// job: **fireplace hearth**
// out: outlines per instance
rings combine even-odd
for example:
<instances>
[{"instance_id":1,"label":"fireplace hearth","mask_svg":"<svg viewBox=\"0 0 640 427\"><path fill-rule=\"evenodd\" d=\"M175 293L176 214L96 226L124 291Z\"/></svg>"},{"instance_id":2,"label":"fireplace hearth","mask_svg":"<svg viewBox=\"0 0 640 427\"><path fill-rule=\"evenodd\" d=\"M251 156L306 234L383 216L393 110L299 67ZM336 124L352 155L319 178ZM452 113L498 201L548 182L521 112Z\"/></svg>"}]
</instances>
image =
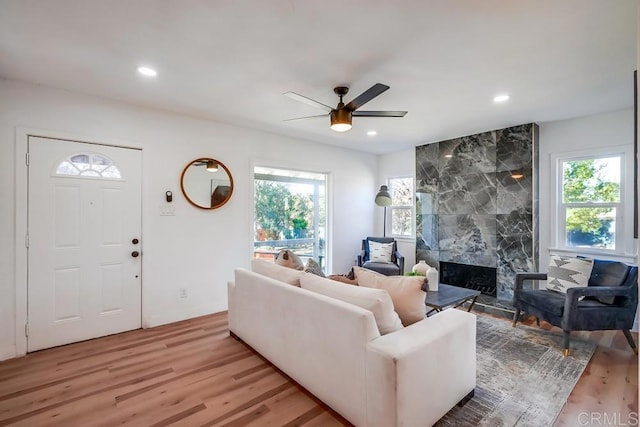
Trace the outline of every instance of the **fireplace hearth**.
<instances>
[{"instance_id":1,"label":"fireplace hearth","mask_svg":"<svg viewBox=\"0 0 640 427\"><path fill-rule=\"evenodd\" d=\"M480 291L482 294L494 297L498 296L496 283L497 275L497 269L495 268L454 263L440 261L440 282L443 283L456 286Z\"/></svg>"}]
</instances>

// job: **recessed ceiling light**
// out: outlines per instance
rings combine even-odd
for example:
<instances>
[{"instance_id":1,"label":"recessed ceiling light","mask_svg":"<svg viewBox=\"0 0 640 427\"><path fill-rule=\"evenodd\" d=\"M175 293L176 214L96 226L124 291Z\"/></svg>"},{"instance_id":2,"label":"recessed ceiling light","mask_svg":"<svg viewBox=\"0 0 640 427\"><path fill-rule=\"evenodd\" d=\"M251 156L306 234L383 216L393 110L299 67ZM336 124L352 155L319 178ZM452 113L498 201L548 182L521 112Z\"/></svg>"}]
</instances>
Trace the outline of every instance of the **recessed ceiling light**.
<instances>
[{"instance_id":1,"label":"recessed ceiling light","mask_svg":"<svg viewBox=\"0 0 640 427\"><path fill-rule=\"evenodd\" d=\"M506 94L502 94L502 95L495 96L493 99L494 102L499 103L507 101L510 97Z\"/></svg>"},{"instance_id":2,"label":"recessed ceiling light","mask_svg":"<svg viewBox=\"0 0 640 427\"><path fill-rule=\"evenodd\" d=\"M443 156L446 158L451 158L454 156L451 154L447 154Z\"/></svg>"},{"instance_id":3,"label":"recessed ceiling light","mask_svg":"<svg viewBox=\"0 0 640 427\"><path fill-rule=\"evenodd\" d=\"M368 137L369 136L373 136L377 135L377 131L373 130L371 130L367 132Z\"/></svg>"},{"instance_id":4,"label":"recessed ceiling light","mask_svg":"<svg viewBox=\"0 0 640 427\"><path fill-rule=\"evenodd\" d=\"M153 69L148 67L141 66L137 68L137 71L141 74L148 77L153 77L157 76L157 71Z\"/></svg>"}]
</instances>

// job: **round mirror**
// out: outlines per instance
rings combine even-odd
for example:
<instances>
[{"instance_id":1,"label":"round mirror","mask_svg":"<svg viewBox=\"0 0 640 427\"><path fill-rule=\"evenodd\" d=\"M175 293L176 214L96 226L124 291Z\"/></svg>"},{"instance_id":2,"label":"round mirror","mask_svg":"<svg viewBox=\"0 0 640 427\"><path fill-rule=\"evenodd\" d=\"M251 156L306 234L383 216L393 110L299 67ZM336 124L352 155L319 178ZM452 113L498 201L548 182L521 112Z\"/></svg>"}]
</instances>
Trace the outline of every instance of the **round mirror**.
<instances>
[{"instance_id":1,"label":"round mirror","mask_svg":"<svg viewBox=\"0 0 640 427\"><path fill-rule=\"evenodd\" d=\"M214 209L223 206L231 197L233 190L233 179L228 169L224 164L213 158L199 158L191 162L184 168L181 178L181 188L184 195L191 204L199 208L206 209Z\"/></svg>"}]
</instances>

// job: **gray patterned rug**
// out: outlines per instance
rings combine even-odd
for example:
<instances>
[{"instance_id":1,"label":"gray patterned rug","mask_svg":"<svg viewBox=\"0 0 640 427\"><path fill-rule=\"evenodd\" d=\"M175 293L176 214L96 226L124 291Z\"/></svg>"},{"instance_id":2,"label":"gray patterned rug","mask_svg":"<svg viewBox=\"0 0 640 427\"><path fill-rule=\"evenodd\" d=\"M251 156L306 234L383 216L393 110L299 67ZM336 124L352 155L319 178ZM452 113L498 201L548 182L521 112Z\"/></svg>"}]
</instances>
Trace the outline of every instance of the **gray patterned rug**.
<instances>
[{"instance_id":1,"label":"gray patterned rug","mask_svg":"<svg viewBox=\"0 0 640 427\"><path fill-rule=\"evenodd\" d=\"M596 349L596 344L571 338L571 355L567 357L562 356L562 334L520 325L513 329L510 321L483 316L477 316L477 383L474 397L462 407L456 407L447 413L435 426L441 427L482 426L500 427L523 426L540 427L552 425Z\"/></svg>"}]
</instances>

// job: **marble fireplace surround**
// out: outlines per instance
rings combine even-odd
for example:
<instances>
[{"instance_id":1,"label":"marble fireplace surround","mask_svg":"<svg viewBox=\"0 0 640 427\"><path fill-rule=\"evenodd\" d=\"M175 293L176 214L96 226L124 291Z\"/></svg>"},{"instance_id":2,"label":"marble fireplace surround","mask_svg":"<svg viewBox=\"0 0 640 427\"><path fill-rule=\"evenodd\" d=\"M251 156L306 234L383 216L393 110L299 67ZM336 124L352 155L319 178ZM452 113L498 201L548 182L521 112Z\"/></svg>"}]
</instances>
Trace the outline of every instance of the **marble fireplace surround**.
<instances>
[{"instance_id":1,"label":"marble fireplace surround","mask_svg":"<svg viewBox=\"0 0 640 427\"><path fill-rule=\"evenodd\" d=\"M416 147L416 219L417 227L416 260L424 260L431 265L440 265L440 261L473 266L496 268L496 296L499 301L511 301L516 272L538 271L538 199L537 195L538 127L532 123L452 139Z\"/></svg>"}]
</instances>

